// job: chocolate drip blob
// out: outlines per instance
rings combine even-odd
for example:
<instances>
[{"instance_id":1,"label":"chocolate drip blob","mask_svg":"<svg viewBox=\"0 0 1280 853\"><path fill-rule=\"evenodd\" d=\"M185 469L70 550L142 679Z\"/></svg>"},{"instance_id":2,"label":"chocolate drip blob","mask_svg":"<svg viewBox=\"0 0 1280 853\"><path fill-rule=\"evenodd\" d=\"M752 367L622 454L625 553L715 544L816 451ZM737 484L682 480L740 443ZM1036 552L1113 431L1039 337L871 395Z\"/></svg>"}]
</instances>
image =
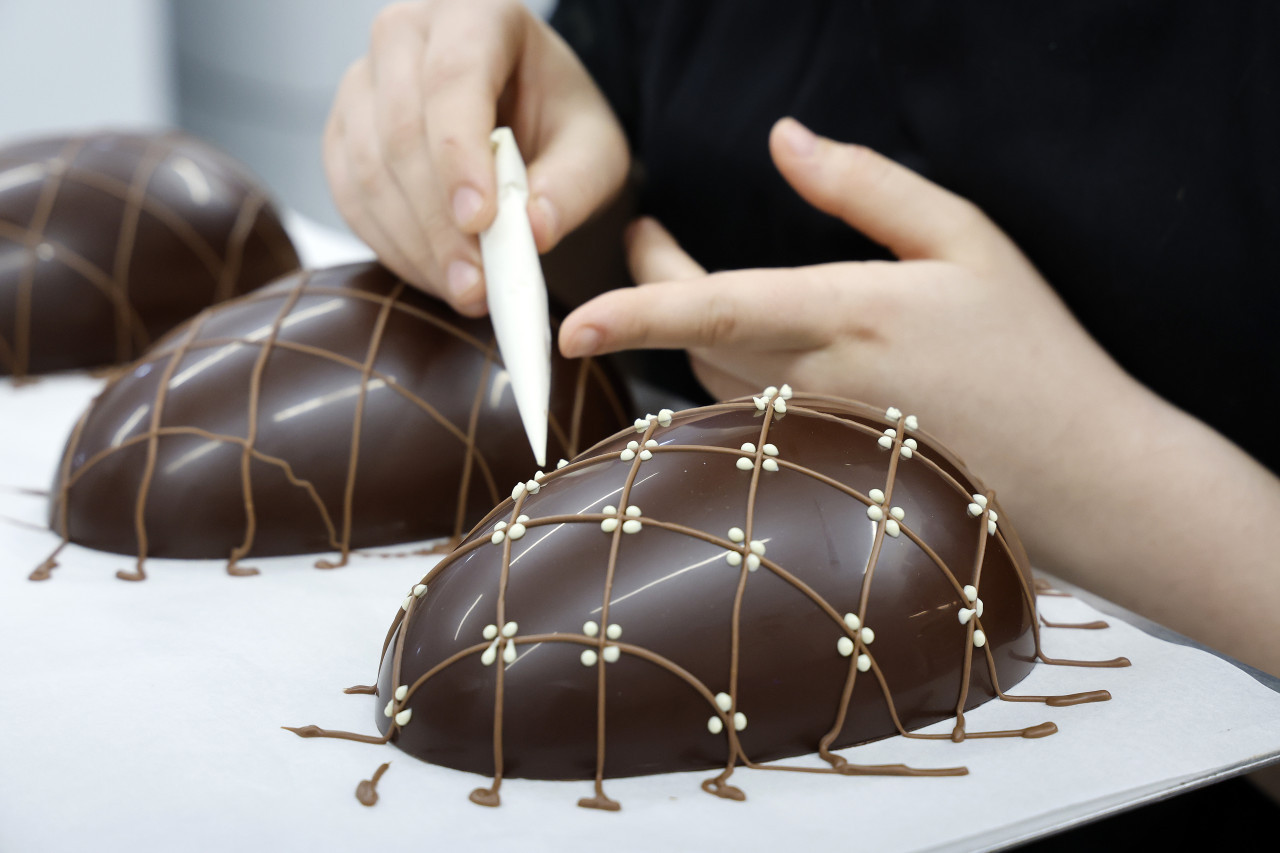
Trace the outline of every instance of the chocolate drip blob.
<instances>
[{"instance_id":1,"label":"chocolate drip blob","mask_svg":"<svg viewBox=\"0 0 1280 853\"><path fill-rule=\"evenodd\" d=\"M0 148L0 373L20 379L36 373L125 363L139 355L159 336L207 306L251 290L299 267L298 257L264 191L237 163L204 143L180 134L101 133L87 136L44 138Z\"/></svg>"},{"instance_id":2,"label":"chocolate drip blob","mask_svg":"<svg viewBox=\"0 0 1280 853\"><path fill-rule=\"evenodd\" d=\"M1034 589L1024 550L990 491L904 413L826 397L794 397L786 386L743 401L648 417L537 480L521 483L447 557L408 592L384 642L375 717L383 739L424 760L493 777L470 798L481 805L498 805L501 782L508 777L590 780L594 789L578 805L611 810L619 805L604 792L607 778L696 769L718 769L701 787L720 798L744 799L730 779L737 767L855 775L964 775L964 767L855 766L831 750L897 734L923 739L1040 738L1057 731L1051 721L1003 731L968 731L964 712L994 698L1065 705L1108 699L1104 690L1053 698L1006 695L1040 661L1078 665L1092 662L1052 661L1040 651ZM819 767L761 763L814 752L826 763ZM954 720L949 733L922 734L915 730L946 719ZM304 736L367 738L308 726Z\"/></svg>"},{"instance_id":3,"label":"chocolate drip blob","mask_svg":"<svg viewBox=\"0 0 1280 853\"><path fill-rule=\"evenodd\" d=\"M317 561L318 568L340 567L352 549L460 535L506 493L504 484L529 471L532 459L488 320L463 318L373 263L296 273L237 300L206 310L173 332L108 384L77 424L65 449L53 490L50 527L66 541L138 558L122 579L142 579L146 557L226 558L231 575L257 573L241 562L247 557L337 551L337 558ZM614 382L597 362L556 359L554 363L549 448L558 455L573 455L581 442L596 440L626 422ZM58 552L31 576L47 578Z\"/></svg>"}]
</instances>

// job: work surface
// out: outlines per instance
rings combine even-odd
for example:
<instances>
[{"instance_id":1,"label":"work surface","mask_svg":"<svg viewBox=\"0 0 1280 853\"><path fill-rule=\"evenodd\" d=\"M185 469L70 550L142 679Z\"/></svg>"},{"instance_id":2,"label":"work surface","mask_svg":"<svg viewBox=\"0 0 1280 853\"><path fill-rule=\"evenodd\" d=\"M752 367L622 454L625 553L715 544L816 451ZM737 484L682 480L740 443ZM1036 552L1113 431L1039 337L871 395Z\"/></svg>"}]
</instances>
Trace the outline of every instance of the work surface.
<instances>
[{"instance_id":1,"label":"work surface","mask_svg":"<svg viewBox=\"0 0 1280 853\"><path fill-rule=\"evenodd\" d=\"M1165 641L1076 597L1041 597L1042 612L1053 622L1109 621L1107 630L1043 629L1045 652L1056 657L1099 660L1124 655L1134 666L1108 670L1041 666L1011 693L1048 695L1106 688L1113 701L1069 707L992 702L966 715L969 731L1027 727L1051 719L1060 731L1048 738L951 741L888 740L842 752L851 762L969 767L969 776L939 778L847 777L740 770L733 776L747 802L719 800L700 791L705 772L609 781L607 791L623 808L610 814L576 807L591 783L507 780L498 810L475 806L466 795L486 779L421 763L390 746L298 738L280 726L310 724L373 734L381 700L342 693L342 687L374 680L382 640L406 590L435 564L434 557L356 555L344 570L316 571L313 557L252 560L260 576L229 578L221 561L149 561L147 581L129 584L114 576L130 559L69 547L49 581L31 582L26 576L59 542L44 526L46 498L21 489L46 490L70 427L102 381L68 374L19 387L0 382L0 850L340 850L411 844L416 849L628 850L691 849L775 850L781 845L841 845L873 850L976 849L1002 846L1267 762L1280 754L1280 695L1234 665L1197 648ZM375 808L358 805L354 788L388 760Z\"/></svg>"}]
</instances>

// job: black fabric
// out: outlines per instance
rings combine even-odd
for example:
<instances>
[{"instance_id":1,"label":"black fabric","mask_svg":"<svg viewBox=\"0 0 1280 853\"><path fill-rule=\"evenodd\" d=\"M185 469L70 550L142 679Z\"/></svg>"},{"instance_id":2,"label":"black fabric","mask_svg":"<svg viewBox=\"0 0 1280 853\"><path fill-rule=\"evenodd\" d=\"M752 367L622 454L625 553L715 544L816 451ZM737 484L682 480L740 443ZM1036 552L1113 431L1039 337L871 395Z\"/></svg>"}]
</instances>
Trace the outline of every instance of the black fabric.
<instances>
[{"instance_id":1,"label":"black fabric","mask_svg":"<svg viewBox=\"0 0 1280 853\"><path fill-rule=\"evenodd\" d=\"M615 104L645 175L641 208L661 219L696 259L710 269L796 265L883 256L885 251L803 203L772 168L766 136L776 118L792 114L823 135L869 145L979 204L1024 250L1091 333L1125 368L1157 393L1218 429L1276 471L1276 443L1253 413L1264 411L1280 377L1280 346L1271 328L1280 314L1272 241L1280 234L1280 4L1265 2L1218 4L1169 0L1095 0L1067 3L957 3L952 0L795 0L791 2L656 0L562 0L554 21Z\"/></svg>"},{"instance_id":2,"label":"black fabric","mask_svg":"<svg viewBox=\"0 0 1280 853\"><path fill-rule=\"evenodd\" d=\"M777 117L793 115L827 137L869 145L979 204L1024 250L1093 335L1126 369L1162 396L1212 425L1276 471L1277 443L1259 418L1280 383L1280 346L1271 328L1280 317L1273 243L1280 233L1280 3L1212 4L1187 0L1095 0L1067 3L958 3L953 0L794 0L790 2L658 0L561 0L553 23L580 55L620 115L643 173L642 210L661 219L693 256L709 269L796 265L886 256L882 249L803 203L773 169L767 150L767 133ZM1115 817L1032 845L1037 850L1130 849L1135 842L1164 842L1176 849L1248 849L1280 826L1280 809L1239 779ZM1122 428L1099 413L1099 429Z\"/></svg>"}]
</instances>

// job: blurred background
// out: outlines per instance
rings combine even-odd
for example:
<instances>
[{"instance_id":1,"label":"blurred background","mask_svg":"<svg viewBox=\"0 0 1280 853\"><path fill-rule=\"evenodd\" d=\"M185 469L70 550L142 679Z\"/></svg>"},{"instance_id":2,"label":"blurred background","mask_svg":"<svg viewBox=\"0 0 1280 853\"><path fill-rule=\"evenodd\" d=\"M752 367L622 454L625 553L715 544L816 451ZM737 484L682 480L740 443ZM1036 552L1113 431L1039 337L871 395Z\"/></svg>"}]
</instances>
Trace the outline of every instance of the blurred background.
<instances>
[{"instance_id":1,"label":"blurred background","mask_svg":"<svg viewBox=\"0 0 1280 853\"><path fill-rule=\"evenodd\" d=\"M281 202L323 224L343 227L325 186L320 153L321 132L338 82L349 64L366 52L371 21L388 0L17 0L0 1L0 146L19 137L99 129L178 126L217 144L254 170ZM545 18L554 8L556 0L526 0L526 5Z\"/></svg>"}]
</instances>

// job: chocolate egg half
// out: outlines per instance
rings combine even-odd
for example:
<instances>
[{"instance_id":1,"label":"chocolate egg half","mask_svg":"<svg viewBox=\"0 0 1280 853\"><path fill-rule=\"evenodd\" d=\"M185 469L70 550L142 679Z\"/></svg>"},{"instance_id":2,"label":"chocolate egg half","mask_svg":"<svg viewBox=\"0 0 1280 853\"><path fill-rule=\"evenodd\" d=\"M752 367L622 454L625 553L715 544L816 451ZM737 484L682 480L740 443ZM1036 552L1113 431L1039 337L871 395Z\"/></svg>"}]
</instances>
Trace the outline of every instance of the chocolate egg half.
<instances>
[{"instance_id":1,"label":"chocolate egg half","mask_svg":"<svg viewBox=\"0 0 1280 853\"><path fill-rule=\"evenodd\" d=\"M375 264L356 264L289 276L240 299L205 311L169 335L107 386L86 412L68 442L55 483L50 525L67 540L99 550L138 555L138 578L144 557L230 558L233 572L246 555L296 554L376 546L460 534L534 471L534 462L488 320L464 319ZM624 411L611 381L596 362L563 360L554 357L548 458L566 456L620 427Z\"/></svg>"},{"instance_id":2,"label":"chocolate egg half","mask_svg":"<svg viewBox=\"0 0 1280 853\"><path fill-rule=\"evenodd\" d=\"M385 643L376 700L378 726L403 750L426 761L499 778L598 779L714 767L724 770L707 790L736 797L724 780L733 767L818 751L839 772L854 772L829 750L957 718L955 731L930 737L963 737L963 713L1026 677L1036 657L1034 593L1024 551L984 486L905 414L829 398L789 398L790 390L770 389L757 398L644 419L503 502L407 596ZM496 787L473 793L476 802L496 803ZM600 788L589 806L612 808Z\"/></svg>"},{"instance_id":3,"label":"chocolate egg half","mask_svg":"<svg viewBox=\"0 0 1280 853\"><path fill-rule=\"evenodd\" d=\"M47 138L0 148L0 373L20 377L32 373L124 363L141 354L154 339L207 306L248 291L298 267L298 258L264 191L234 161L200 141L178 134L103 133L85 136Z\"/></svg>"}]
</instances>

